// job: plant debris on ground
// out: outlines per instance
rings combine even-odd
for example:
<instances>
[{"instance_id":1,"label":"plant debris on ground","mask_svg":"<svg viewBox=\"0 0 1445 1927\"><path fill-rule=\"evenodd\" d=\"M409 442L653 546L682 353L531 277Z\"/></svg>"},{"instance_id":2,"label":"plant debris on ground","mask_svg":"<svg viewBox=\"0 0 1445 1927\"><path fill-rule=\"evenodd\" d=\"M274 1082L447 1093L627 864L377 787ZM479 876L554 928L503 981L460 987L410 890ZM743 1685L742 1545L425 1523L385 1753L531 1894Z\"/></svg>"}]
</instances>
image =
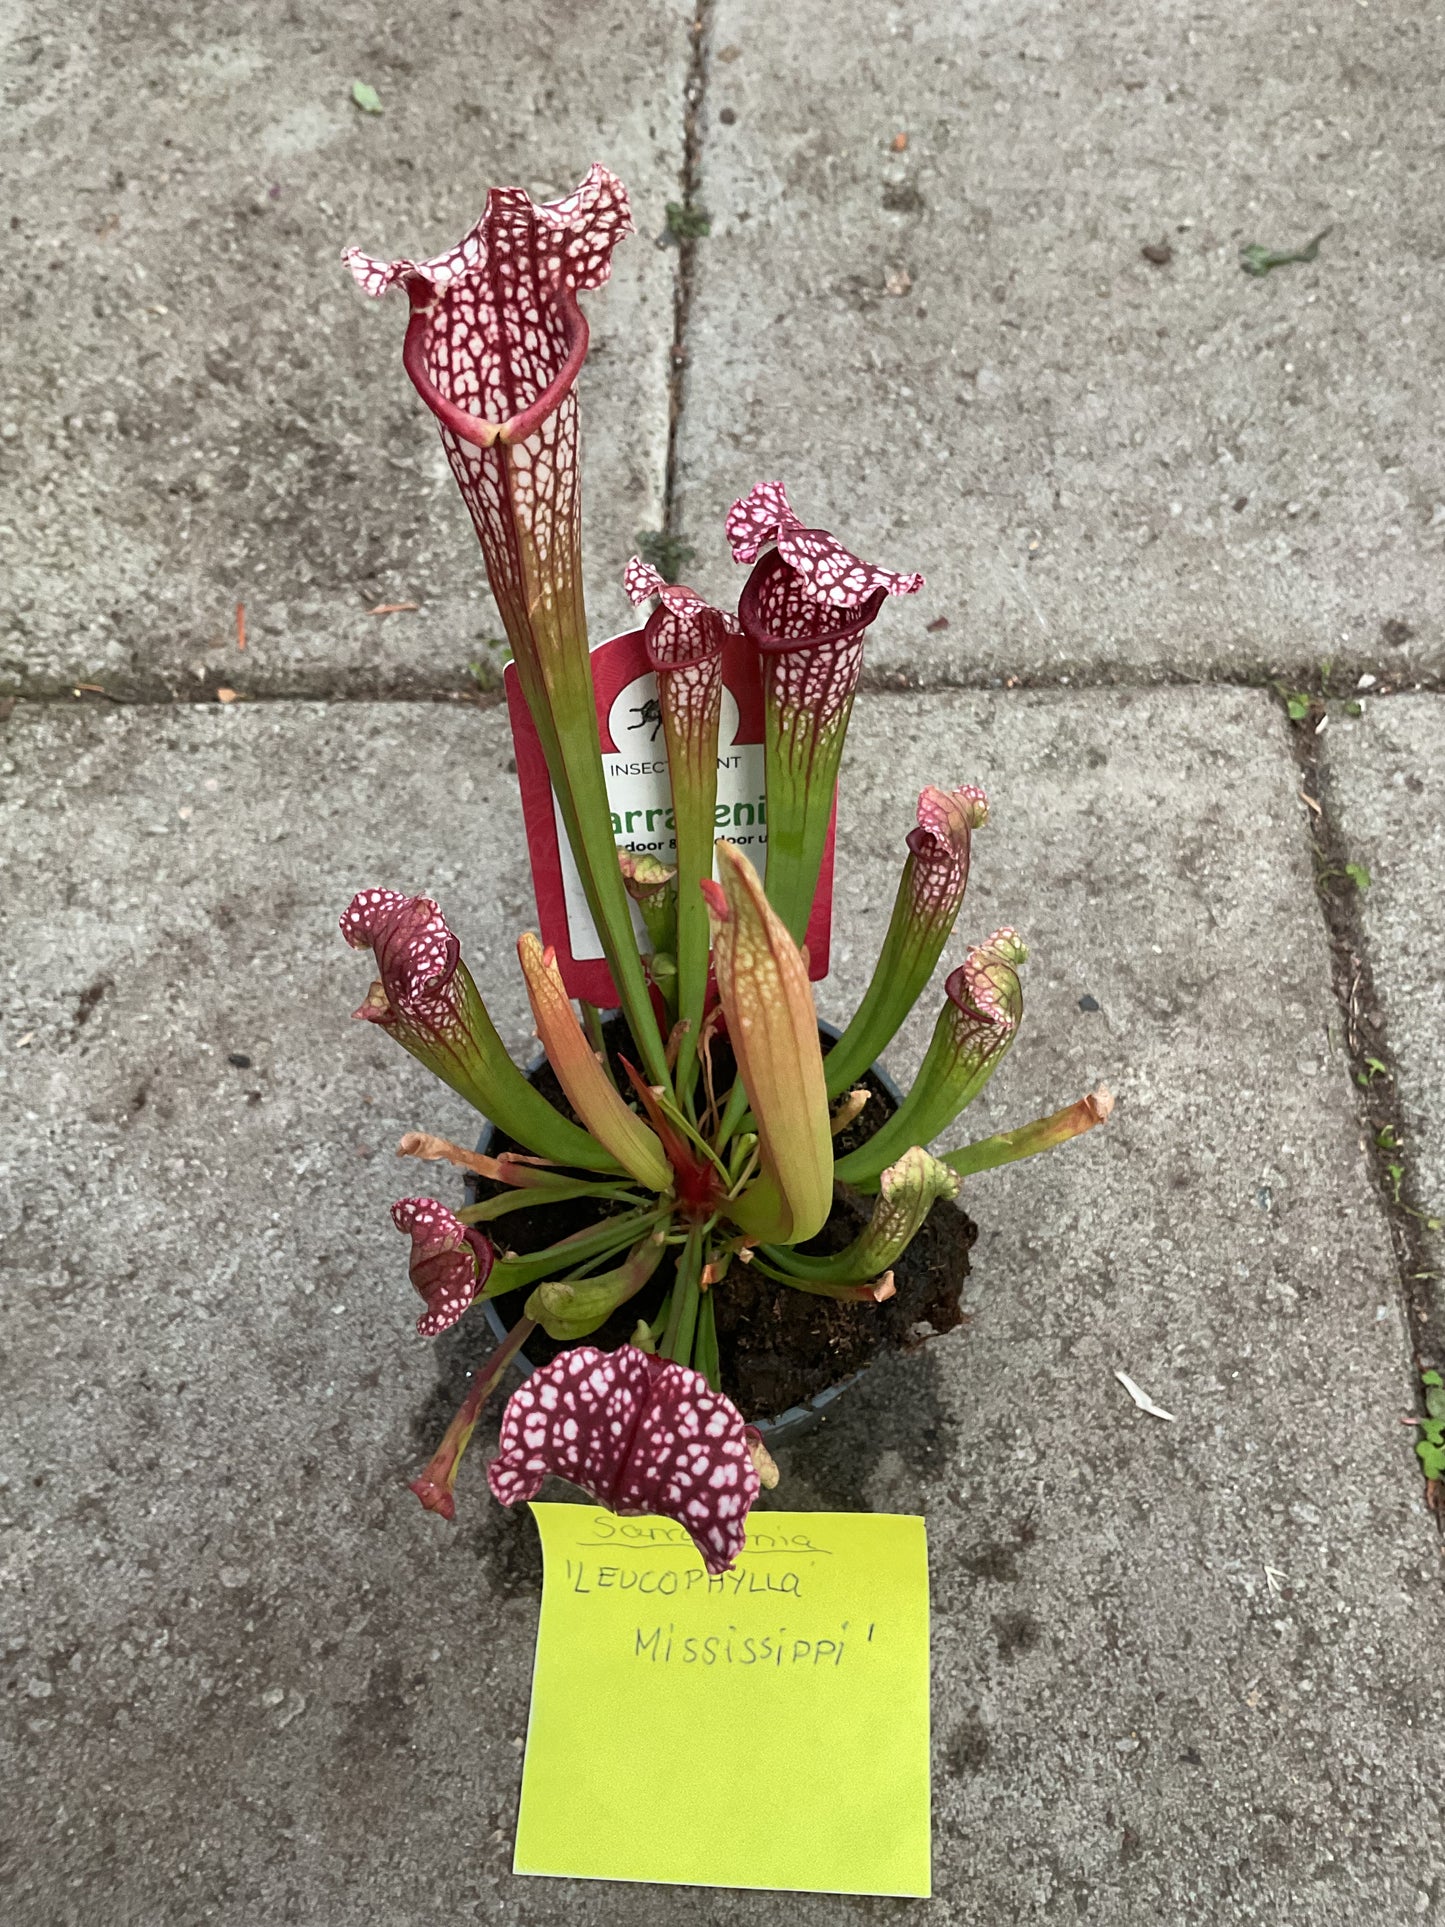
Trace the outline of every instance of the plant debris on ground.
<instances>
[{"instance_id":1,"label":"plant debris on ground","mask_svg":"<svg viewBox=\"0 0 1445 1927\"><path fill-rule=\"evenodd\" d=\"M1326 227L1301 249L1293 251L1272 251L1257 243L1245 247L1241 252L1241 266L1244 272L1255 277L1262 277L1275 268L1292 263L1311 263L1317 258L1320 243L1332 231Z\"/></svg>"}]
</instances>

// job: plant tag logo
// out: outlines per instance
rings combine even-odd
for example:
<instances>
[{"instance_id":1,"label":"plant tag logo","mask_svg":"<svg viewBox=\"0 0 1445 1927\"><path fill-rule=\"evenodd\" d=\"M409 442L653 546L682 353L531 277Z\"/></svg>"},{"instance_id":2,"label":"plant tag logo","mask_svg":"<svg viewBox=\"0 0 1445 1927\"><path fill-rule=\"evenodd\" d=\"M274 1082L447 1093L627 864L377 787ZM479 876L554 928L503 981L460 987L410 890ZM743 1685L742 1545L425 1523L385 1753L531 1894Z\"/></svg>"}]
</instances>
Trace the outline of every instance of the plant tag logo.
<instances>
[{"instance_id":1,"label":"plant tag logo","mask_svg":"<svg viewBox=\"0 0 1445 1927\"><path fill-rule=\"evenodd\" d=\"M677 861L668 768L656 683L639 630L604 641L591 655L605 778L614 837L619 849L654 855L667 866ZM514 664L508 663L504 677L542 940L554 949L568 995L609 1009L618 999L556 804L539 738L521 690ZM762 693L755 650L743 638L728 636L723 651L723 694L718 753L717 832L743 849L761 876L766 872L767 840ZM811 978L820 980L828 971L835 836L831 825L807 935ZM632 918L644 951L648 942L635 905Z\"/></svg>"}]
</instances>

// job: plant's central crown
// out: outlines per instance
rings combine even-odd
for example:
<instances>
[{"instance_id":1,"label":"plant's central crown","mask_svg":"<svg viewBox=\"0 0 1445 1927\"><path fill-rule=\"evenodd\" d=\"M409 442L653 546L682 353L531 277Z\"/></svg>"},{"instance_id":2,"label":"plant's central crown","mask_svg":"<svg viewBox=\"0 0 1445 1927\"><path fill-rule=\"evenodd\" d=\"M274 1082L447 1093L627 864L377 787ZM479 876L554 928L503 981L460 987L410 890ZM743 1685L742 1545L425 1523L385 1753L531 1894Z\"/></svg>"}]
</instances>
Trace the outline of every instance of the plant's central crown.
<instances>
[{"instance_id":1,"label":"plant's central crown","mask_svg":"<svg viewBox=\"0 0 1445 1927\"><path fill-rule=\"evenodd\" d=\"M610 276L612 249L633 227L626 189L600 162L573 193L556 202L537 206L521 188L493 188L480 221L456 246L430 261L381 261L352 248L343 261L367 295L378 298L398 283L406 289L413 311L403 355L407 372L429 407L455 435L478 446L525 440L570 392L587 350L588 330L574 295L603 284Z\"/></svg>"}]
</instances>

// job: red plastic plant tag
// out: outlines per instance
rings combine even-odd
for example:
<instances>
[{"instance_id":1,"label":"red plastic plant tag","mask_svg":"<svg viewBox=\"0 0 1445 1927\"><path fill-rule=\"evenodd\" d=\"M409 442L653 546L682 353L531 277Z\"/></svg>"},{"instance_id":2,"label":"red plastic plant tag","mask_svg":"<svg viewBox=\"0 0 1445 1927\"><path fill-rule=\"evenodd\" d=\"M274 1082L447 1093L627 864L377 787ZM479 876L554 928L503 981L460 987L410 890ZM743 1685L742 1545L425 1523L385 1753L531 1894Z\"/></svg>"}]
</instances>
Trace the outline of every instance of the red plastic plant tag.
<instances>
[{"instance_id":1,"label":"red plastic plant tag","mask_svg":"<svg viewBox=\"0 0 1445 1927\"><path fill-rule=\"evenodd\" d=\"M617 846L674 864L677 850L671 828L671 800L656 685L639 630L604 641L591 655L606 782ZM511 663L504 675L542 941L554 949L568 994L606 1009L619 1002L555 803L541 744ZM744 849L760 874L765 874L767 841L762 695L756 651L744 638L728 636L723 651L723 706L719 734L717 832ZM812 978L819 980L828 972L834 859L834 828L831 824L806 937ZM640 917L634 909L634 922L646 948Z\"/></svg>"}]
</instances>

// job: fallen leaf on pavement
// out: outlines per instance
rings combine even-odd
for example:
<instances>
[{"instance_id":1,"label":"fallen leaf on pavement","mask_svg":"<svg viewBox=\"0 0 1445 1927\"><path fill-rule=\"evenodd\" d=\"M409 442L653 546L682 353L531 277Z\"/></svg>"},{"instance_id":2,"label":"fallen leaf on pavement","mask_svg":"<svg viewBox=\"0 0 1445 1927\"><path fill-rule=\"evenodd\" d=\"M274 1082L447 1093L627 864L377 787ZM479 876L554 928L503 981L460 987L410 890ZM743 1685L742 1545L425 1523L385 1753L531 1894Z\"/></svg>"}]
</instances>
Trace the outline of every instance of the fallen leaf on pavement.
<instances>
[{"instance_id":1,"label":"fallen leaf on pavement","mask_svg":"<svg viewBox=\"0 0 1445 1927\"><path fill-rule=\"evenodd\" d=\"M1287 264L1313 262L1317 257L1320 243L1332 231L1327 227L1302 248L1295 251L1272 251L1259 244L1252 244L1242 249L1240 264L1244 272L1255 277L1262 277L1275 268Z\"/></svg>"},{"instance_id":2,"label":"fallen leaf on pavement","mask_svg":"<svg viewBox=\"0 0 1445 1927\"><path fill-rule=\"evenodd\" d=\"M1170 1422L1174 1422L1174 1415L1163 1409L1150 1398L1126 1372L1116 1368L1114 1375L1121 1384L1139 1409L1152 1416Z\"/></svg>"}]
</instances>

